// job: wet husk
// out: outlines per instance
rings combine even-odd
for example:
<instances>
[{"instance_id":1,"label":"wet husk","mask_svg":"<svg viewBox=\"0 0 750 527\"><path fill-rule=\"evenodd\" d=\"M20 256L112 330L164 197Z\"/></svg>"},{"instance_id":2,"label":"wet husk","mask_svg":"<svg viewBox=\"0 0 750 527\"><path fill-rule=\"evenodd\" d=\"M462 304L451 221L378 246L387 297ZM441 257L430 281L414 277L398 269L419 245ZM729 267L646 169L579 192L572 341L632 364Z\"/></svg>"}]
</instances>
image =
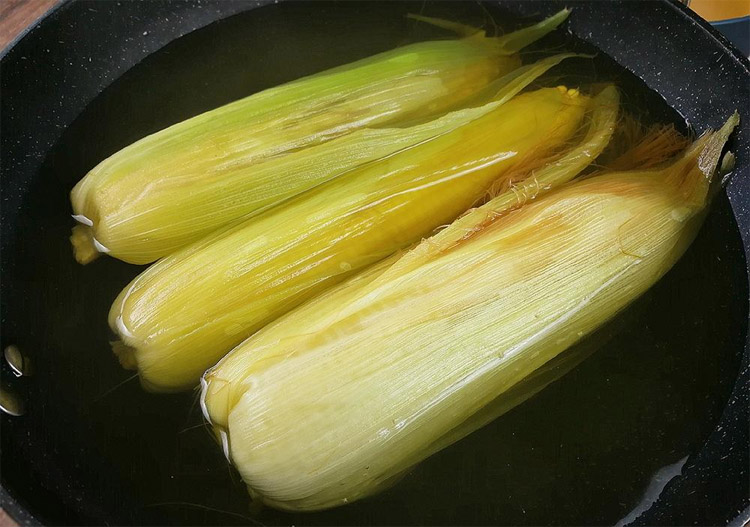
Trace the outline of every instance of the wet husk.
<instances>
[{"instance_id":1,"label":"wet husk","mask_svg":"<svg viewBox=\"0 0 750 527\"><path fill-rule=\"evenodd\" d=\"M74 217L80 222L71 238L77 260L86 264L103 253L137 265L153 262L241 218L268 208L358 166L425 139L431 131L422 128L399 130L408 123L431 119L467 104L487 90L497 79L521 66L517 51L556 28L567 16L567 9L540 23L502 37L487 37L478 29L462 39L422 42L402 47L258 93L169 127L120 150L94 167L70 192Z\"/></svg>"},{"instance_id":2,"label":"wet husk","mask_svg":"<svg viewBox=\"0 0 750 527\"><path fill-rule=\"evenodd\" d=\"M136 364L144 387L156 391L173 391L194 387L202 373L239 342L275 318L328 287L432 233L435 228L451 222L485 195L488 188L504 181L506 185L528 176L545 161L567 154L582 127L591 98L565 87L544 89L521 94L462 127L367 166L317 188L274 209L157 262L125 288L111 308L109 322L126 346L118 348L122 363ZM602 148L608 139L608 134L599 134L588 148ZM606 104L617 111L616 91Z\"/></svg>"},{"instance_id":3,"label":"wet husk","mask_svg":"<svg viewBox=\"0 0 750 527\"><path fill-rule=\"evenodd\" d=\"M598 328L654 284L679 259L698 231L717 183L714 177L724 144L739 120L735 113L718 132L705 134L676 158L656 168L607 172L562 185L530 201L501 194L400 258L389 260L298 308L246 340L204 375L201 406L253 496L274 507L292 510L318 510L354 501L394 482L404 470L483 424L488 404L501 404L523 382L575 343Z\"/></svg>"}]
</instances>

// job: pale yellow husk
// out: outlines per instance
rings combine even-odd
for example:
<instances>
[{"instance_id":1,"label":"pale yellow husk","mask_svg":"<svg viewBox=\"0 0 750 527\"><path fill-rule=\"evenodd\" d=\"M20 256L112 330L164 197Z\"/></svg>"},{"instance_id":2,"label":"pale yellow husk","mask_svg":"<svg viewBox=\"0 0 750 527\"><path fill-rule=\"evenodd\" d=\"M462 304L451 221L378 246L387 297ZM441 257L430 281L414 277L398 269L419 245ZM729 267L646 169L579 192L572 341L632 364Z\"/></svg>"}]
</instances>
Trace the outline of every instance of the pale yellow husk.
<instances>
[{"instance_id":1,"label":"pale yellow husk","mask_svg":"<svg viewBox=\"0 0 750 527\"><path fill-rule=\"evenodd\" d=\"M204 377L202 406L225 445L226 452L254 496L275 507L293 510L316 510L357 500L395 481L408 467L473 430L494 415L487 407L515 393L513 388L608 320L654 284L680 258L700 227L713 187L711 183L723 146L738 120L736 113L719 132L706 134L670 164L655 169L607 173L567 184L513 211L502 194L497 198L497 214L475 215L475 224L454 224L441 233L442 239L425 240L409 266L390 261L302 306L242 343ZM483 210L491 213L493 200Z\"/></svg>"}]
</instances>

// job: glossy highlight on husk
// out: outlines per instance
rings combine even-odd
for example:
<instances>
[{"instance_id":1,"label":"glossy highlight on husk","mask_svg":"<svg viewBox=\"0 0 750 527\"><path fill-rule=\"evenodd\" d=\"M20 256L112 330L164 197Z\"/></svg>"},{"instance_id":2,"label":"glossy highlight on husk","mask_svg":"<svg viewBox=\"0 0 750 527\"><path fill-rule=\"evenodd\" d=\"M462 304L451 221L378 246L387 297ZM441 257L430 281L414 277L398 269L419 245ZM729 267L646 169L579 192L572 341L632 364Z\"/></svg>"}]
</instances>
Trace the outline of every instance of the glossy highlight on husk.
<instances>
[{"instance_id":1,"label":"glossy highlight on husk","mask_svg":"<svg viewBox=\"0 0 750 527\"><path fill-rule=\"evenodd\" d=\"M239 342L270 321L328 287L430 234L436 227L447 224L483 197L493 184L531 171L547 160L564 153L582 125L592 99L579 92L545 88L508 98L523 87L514 80L498 93L488 112L460 127L349 173L346 178L338 178L215 236L211 236L153 265L126 287L110 309L110 326L133 353L143 385L155 391L173 391L194 387L202 373Z\"/></svg>"},{"instance_id":2,"label":"glossy highlight on husk","mask_svg":"<svg viewBox=\"0 0 750 527\"><path fill-rule=\"evenodd\" d=\"M70 239L78 262L88 263L103 253L137 265L153 262L245 216L256 214L320 184L343 175L350 170L423 140L427 130L408 127L416 121L430 120L473 101L501 77L521 66L518 50L555 29L568 15L567 9L538 24L501 37L488 37L478 30L463 38L415 43L275 87L173 125L120 150L98 164L71 190L72 215L79 223Z\"/></svg>"}]
</instances>

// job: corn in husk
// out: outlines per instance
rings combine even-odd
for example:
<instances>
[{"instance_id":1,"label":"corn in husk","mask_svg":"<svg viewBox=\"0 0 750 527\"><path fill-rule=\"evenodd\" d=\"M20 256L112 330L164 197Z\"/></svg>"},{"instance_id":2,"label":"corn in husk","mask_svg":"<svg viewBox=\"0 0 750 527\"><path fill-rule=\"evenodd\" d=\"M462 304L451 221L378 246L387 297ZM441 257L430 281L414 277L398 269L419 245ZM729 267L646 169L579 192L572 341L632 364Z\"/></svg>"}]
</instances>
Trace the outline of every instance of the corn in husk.
<instances>
[{"instance_id":1,"label":"corn in husk","mask_svg":"<svg viewBox=\"0 0 750 527\"><path fill-rule=\"evenodd\" d=\"M521 86L513 83L499 94L500 100L489 104L487 113L463 126L341 177L154 264L125 288L113 305L108 320L123 342L114 347L124 367L137 367L145 388L158 391L184 390L196 384L201 374L239 342L270 321L329 286L431 233L434 228L452 221L493 188L527 176L533 168L564 151L581 128L591 99L575 90L548 88L526 93L500 104Z\"/></svg>"},{"instance_id":2,"label":"corn in husk","mask_svg":"<svg viewBox=\"0 0 750 527\"><path fill-rule=\"evenodd\" d=\"M604 173L553 189L523 205L523 197L510 202L504 193L394 262L389 261L298 308L245 341L204 375L202 408L222 441L228 458L236 466L253 495L276 508L313 511L357 500L395 481L409 467L461 437L495 416L493 408L515 393L514 388L584 336L596 329L654 284L678 260L697 233L716 183L711 184L723 146L738 120L736 113L719 132L706 134L677 158L657 168Z\"/></svg>"},{"instance_id":3,"label":"corn in husk","mask_svg":"<svg viewBox=\"0 0 750 527\"><path fill-rule=\"evenodd\" d=\"M423 140L424 129L377 131L378 126L392 126L436 116L481 96L498 79L521 65L517 51L551 31L567 17L567 9L536 25L502 37L489 38L476 29L466 38L412 44L265 91L192 118L147 137L115 153L91 170L70 193L75 218L81 223L70 236L79 262L87 263L103 252L130 263L145 264L161 258L237 219L263 210L362 164ZM359 130L358 134L342 141L334 141Z\"/></svg>"}]
</instances>

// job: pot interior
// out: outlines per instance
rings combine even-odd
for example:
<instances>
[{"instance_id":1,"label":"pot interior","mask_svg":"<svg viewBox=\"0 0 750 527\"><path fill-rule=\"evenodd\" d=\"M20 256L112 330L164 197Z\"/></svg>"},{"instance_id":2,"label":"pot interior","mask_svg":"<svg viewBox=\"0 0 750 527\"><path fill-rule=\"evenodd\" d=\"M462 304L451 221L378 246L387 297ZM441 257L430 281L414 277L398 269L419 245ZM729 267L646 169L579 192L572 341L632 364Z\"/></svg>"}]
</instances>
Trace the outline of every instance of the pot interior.
<instances>
[{"instance_id":1,"label":"pot interior","mask_svg":"<svg viewBox=\"0 0 750 527\"><path fill-rule=\"evenodd\" d=\"M2 240L14 263L2 272L3 345L16 344L33 360L35 375L18 383L29 404L26 416L2 420L3 483L46 523L182 524L429 524L577 525L615 523L637 506L656 471L696 453L716 424L736 378L747 330L748 285L741 238L726 196L719 195L696 242L668 275L595 338L599 350L568 375L490 425L412 469L393 489L348 507L302 515L250 508L246 491L203 424L195 393L164 396L145 393L130 373L121 370L110 350L106 314L115 295L142 269L105 257L84 268L74 262L67 237L73 224L68 196L71 187L97 162L135 140L178 121L265 88L415 40L448 37L443 31L404 18L407 12L420 12L505 31L530 22L497 8L470 3L311 3L277 4L248 11L179 38L118 78L87 107L51 151L22 203L14 238ZM685 131L687 123L635 77L600 53L594 60L571 60L545 81L576 86L595 81L614 81L625 91L625 106L647 121L672 122ZM526 60L560 46L588 52L597 51L560 31L524 53Z\"/></svg>"}]
</instances>

